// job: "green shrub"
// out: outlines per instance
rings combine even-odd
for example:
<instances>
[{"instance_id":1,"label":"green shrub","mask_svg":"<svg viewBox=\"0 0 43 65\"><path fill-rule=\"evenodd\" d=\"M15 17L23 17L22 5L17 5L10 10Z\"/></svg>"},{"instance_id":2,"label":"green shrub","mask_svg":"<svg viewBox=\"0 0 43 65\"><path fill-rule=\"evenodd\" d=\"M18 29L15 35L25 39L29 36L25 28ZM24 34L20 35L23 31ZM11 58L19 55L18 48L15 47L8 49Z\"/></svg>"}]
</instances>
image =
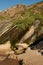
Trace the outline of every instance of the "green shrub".
<instances>
[{"instance_id":1,"label":"green shrub","mask_svg":"<svg viewBox=\"0 0 43 65\"><path fill-rule=\"evenodd\" d=\"M27 10L23 13L21 13L21 15L18 19L14 19L12 20L13 24L12 26L15 26L16 25L18 29L23 29L24 30L31 27L33 23L34 23L36 19L40 19L43 23L43 15L39 14L35 14L29 10ZM13 42L14 46L18 41L19 40L14 40L14 44ZM42 26L43 26L43 25L42 24ZM39 28L40 28L40 27L39 26ZM28 41L27 42L28 44Z\"/></svg>"},{"instance_id":2,"label":"green shrub","mask_svg":"<svg viewBox=\"0 0 43 65\"><path fill-rule=\"evenodd\" d=\"M4 17L0 15L0 20L3 20L4 18Z\"/></svg>"}]
</instances>

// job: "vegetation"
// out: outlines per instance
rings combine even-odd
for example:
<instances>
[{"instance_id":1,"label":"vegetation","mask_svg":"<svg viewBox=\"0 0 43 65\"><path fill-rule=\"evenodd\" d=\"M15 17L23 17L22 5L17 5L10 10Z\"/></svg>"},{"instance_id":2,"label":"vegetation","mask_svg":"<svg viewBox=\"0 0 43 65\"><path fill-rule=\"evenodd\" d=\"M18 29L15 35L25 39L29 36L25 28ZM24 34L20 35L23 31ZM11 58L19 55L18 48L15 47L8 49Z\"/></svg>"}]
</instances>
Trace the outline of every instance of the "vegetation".
<instances>
[{"instance_id":1,"label":"vegetation","mask_svg":"<svg viewBox=\"0 0 43 65\"><path fill-rule=\"evenodd\" d=\"M4 17L0 15L0 20L3 20L4 18Z\"/></svg>"},{"instance_id":2,"label":"vegetation","mask_svg":"<svg viewBox=\"0 0 43 65\"><path fill-rule=\"evenodd\" d=\"M42 23L41 24L39 28L39 30L42 28L43 24L42 25L43 21L43 14L35 14L29 10L26 10L25 12L21 14L21 15L18 19L14 19L12 20L13 24L14 27L16 24L18 29L22 29L25 30L26 28L30 28L35 21L37 19L41 20ZM15 39L13 45L15 45L18 41L20 39L16 39L16 41ZM27 43L28 43L28 42L27 41Z\"/></svg>"},{"instance_id":3,"label":"vegetation","mask_svg":"<svg viewBox=\"0 0 43 65\"><path fill-rule=\"evenodd\" d=\"M26 10L25 13L21 14L21 16L17 19L12 19L13 25L13 26L17 25L17 28L20 28L25 30L26 28L31 26L34 22L37 18L38 19L42 21L43 21L43 13L42 15L40 14L35 14L29 10Z\"/></svg>"},{"instance_id":4,"label":"vegetation","mask_svg":"<svg viewBox=\"0 0 43 65\"><path fill-rule=\"evenodd\" d=\"M7 11L8 12L6 17L4 17L11 21L13 23L12 26L17 26L17 29L22 29L22 30L26 30L28 28L29 29L35 21L37 19L41 20L41 24L40 24L39 31L40 29L43 28L43 7L41 6L38 7L38 4L35 5L33 5L33 7L32 8L29 8L28 9L25 7L25 10L23 9L23 11L21 10L19 11L18 8L15 10L14 14L12 14L12 12L14 9L11 9L11 10L10 9ZM13 45L15 45L18 42L18 39L14 40ZM3 20L4 18L3 16L0 15L0 20ZM21 6L21 9L22 9L22 6ZM10 14L9 16L8 13ZM11 13L9 11L11 11ZM6 15L5 13L4 15ZM18 7L19 7L19 4ZM40 3L39 4L40 5ZM38 11L38 13L37 12ZM18 12L16 13L16 12ZM12 15L10 16L10 15ZM18 10L18 11L17 10ZM28 43L28 42L27 43Z\"/></svg>"}]
</instances>

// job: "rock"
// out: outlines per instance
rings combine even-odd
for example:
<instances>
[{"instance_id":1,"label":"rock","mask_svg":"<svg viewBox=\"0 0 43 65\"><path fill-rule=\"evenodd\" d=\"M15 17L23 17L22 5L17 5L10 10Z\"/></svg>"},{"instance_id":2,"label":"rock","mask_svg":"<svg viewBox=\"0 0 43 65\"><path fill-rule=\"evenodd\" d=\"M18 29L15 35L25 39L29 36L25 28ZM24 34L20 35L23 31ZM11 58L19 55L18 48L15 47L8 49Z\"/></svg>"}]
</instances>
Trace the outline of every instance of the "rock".
<instances>
[{"instance_id":1,"label":"rock","mask_svg":"<svg viewBox=\"0 0 43 65\"><path fill-rule=\"evenodd\" d=\"M29 46L25 43L17 43L16 46L17 49L15 50L16 54L20 54L25 52L25 51L28 47Z\"/></svg>"},{"instance_id":2,"label":"rock","mask_svg":"<svg viewBox=\"0 0 43 65\"><path fill-rule=\"evenodd\" d=\"M33 44L36 39L36 34L34 34L31 38L29 44L29 45Z\"/></svg>"},{"instance_id":3,"label":"rock","mask_svg":"<svg viewBox=\"0 0 43 65\"><path fill-rule=\"evenodd\" d=\"M13 53L11 53L8 58L13 59L17 59L16 55Z\"/></svg>"},{"instance_id":4,"label":"rock","mask_svg":"<svg viewBox=\"0 0 43 65\"><path fill-rule=\"evenodd\" d=\"M7 51L6 54L11 54L15 52L11 50L9 51Z\"/></svg>"},{"instance_id":5,"label":"rock","mask_svg":"<svg viewBox=\"0 0 43 65\"><path fill-rule=\"evenodd\" d=\"M10 20L4 20L6 21L1 21L0 24L0 44L8 40L9 40L9 30L12 26L12 22L8 21Z\"/></svg>"},{"instance_id":6,"label":"rock","mask_svg":"<svg viewBox=\"0 0 43 65\"><path fill-rule=\"evenodd\" d=\"M28 46L28 44L24 43L18 43L17 42L16 47L20 47L27 48Z\"/></svg>"},{"instance_id":7,"label":"rock","mask_svg":"<svg viewBox=\"0 0 43 65\"><path fill-rule=\"evenodd\" d=\"M0 44L0 54L5 54L7 55L13 53L15 52L10 48L11 46L10 41L8 41L4 44Z\"/></svg>"},{"instance_id":8,"label":"rock","mask_svg":"<svg viewBox=\"0 0 43 65\"><path fill-rule=\"evenodd\" d=\"M34 26L31 26L30 30L26 32L26 34L21 38L20 43L22 43L31 37L34 33L34 28L35 30Z\"/></svg>"},{"instance_id":9,"label":"rock","mask_svg":"<svg viewBox=\"0 0 43 65\"><path fill-rule=\"evenodd\" d=\"M16 55L24 53L24 52L23 48L22 50L15 50L15 53Z\"/></svg>"},{"instance_id":10,"label":"rock","mask_svg":"<svg viewBox=\"0 0 43 65\"><path fill-rule=\"evenodd\" d=\"M0 24L0 36L11 28L12 24L13 23L8 20L4 20L6 21L1 21Z\"/></svg>"},{"instance_id":11,"label":"rock","mask_svg":"<svg viewBox=\"0 0 43 65\"><path fill-rule=\"evenodd\" d=\"M22 43L26 41L27 39L31 39L29 38L34 34L36 29L38 28L41 21L40 20L36 20L29 30L30 31L27 31L25 35L21 38L20 43Z\"/></svg>"},{"instance_id":12,"label":"rock","mask_svg":"<svg viewBox=\"0 0 43 65\"><path fill-rule=\"evenodd\" d=\"M43 52L41 52L41 55L43 55Z\"/></svg>"},{"instance_id":13,"label":"rock","mask_svg":"<svg viewBox=\"0 0 43 65\"><path fill-rule=\"evenodd\" d=\"M6 51L4 50L10 50L11 45L10 42L11 41L8 41L3 44L0 44L0 51L4 51L2 50Z\"/></svg>"},{"instance_id":14,"label":"rock","mask_svg":"<svg viewBox=\"0 0 43 65\"><path fill-rule=\"evenodd\" d=\"M5 54L1 55L0 56L0 61L2 61L6 59L7 55L3 55Z\"/></svg>"},{"instance_id":15,"label":"rock","mask_svg":"<svg viewBox=\"0 0 43 65\"><path fill-rule=\"evenodd\" d=\"M8 58L13 59L17 59L16 55L11 51L11 52L4 54L0 54L0 61L2 61L8 59Z\"/></svg>"},{"instance_id":16,"label":"rock","mask_svg":"<svg viewBox=\"0 0 43 65\"><path fill-rule=\"evenodd\" d=\"M19 59L19 65L23 65L23 60L21 59Z\"/></svg>"},{"instance_id":17,"label":"rock","mask_svg":"<svg viewBox=\"0 0 43 65\"><path fill-rule=\"evenodd\" d=\"M19 37L22 37L25 31L25 30L20 29L16 28L13 30L12 30L9 36L10 36L10 41L12 46L13 46L13 42L17 42L15 41L21 38Z\"/></svg>"},{"instance_id":18,"label":"rock","mask_svg":"<svg viewBox=\"0 0 43 65\"><path fill-rule=\"evenodd\" d=\"M13 59L7 58L6 60L2 61L0 61L0 65L19 65L19 63L17 59Z\"/></svg>"}]
</instances>

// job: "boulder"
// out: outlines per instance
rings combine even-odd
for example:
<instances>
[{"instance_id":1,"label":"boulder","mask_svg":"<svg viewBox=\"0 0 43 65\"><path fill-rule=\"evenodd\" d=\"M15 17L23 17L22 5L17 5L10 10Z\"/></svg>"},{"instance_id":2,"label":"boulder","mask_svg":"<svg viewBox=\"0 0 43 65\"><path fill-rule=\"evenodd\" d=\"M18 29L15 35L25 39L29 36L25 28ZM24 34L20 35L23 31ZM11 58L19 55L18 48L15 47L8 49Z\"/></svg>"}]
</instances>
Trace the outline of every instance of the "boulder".
<instances>
[{"instance_id":1,"label":"boulder","mask_svg":"<svg viewBox=\"0 0 43 65\"><path fill-rule=\"evenodd\" d=\"M15 54L20 54L25 52L25 51L28 47L29 46L25 43L18 43L14 46L16 47Z\"/></svg>"},{"instance_id":2,"label":"boulder","mask_svg":"<svg viewBox=\"0 0 43 65\"><path fill-rule=\"evenodd\" d=\"M37 30L39 26L41 21L40 20L36 20L32 26L31 27L21 39L20 42L21 43L25 42L26 40L31 38L37 31L36 28Z\"/></svg>"}]
</instances>

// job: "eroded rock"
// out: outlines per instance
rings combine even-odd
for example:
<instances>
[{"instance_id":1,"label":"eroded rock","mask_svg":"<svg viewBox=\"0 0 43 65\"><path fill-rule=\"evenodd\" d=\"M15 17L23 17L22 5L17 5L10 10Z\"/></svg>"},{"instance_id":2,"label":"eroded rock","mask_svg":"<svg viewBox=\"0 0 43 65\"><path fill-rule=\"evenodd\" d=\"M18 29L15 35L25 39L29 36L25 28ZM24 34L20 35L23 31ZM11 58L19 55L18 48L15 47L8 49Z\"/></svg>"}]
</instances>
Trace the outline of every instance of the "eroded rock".
<instances>
[{"instance_id":1,"label":"eroded rock","mask_svg":"<svg viewBox=\"0 0 43 65\"><path fill-rule=\"evenodd\" d=\"M16 51L15 49L16 54L20 54L26 52L24 51L28 48L28 44L24 43L17 43L15 47L16 47Z\"/></svg>"}]
</instances>

